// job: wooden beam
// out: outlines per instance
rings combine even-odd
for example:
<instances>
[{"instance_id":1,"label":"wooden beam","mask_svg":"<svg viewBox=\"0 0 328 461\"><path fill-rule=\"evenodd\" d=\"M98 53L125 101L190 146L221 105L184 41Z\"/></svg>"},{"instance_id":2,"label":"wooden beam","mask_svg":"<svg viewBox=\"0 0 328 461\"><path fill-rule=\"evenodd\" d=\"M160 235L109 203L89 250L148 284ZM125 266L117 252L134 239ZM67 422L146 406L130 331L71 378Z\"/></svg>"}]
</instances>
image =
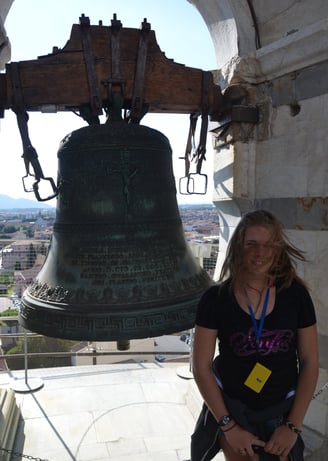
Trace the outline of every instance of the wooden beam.
<instances>
[{"instance_id":1,"label":"wooden beam","mask_svg":"<svg viewBox=\"0 0 328 461\"><path fill-rule=\"evenodd\" d=\"M194 113L202 111L203 90L202 85L203 70L184 66L167 58L158 46L154 31L125 28L119 29L101 24L96 26L88 24L88 18L82 17L80 23L72 26L70 38L63 49L56 49L48 55L39 57L35 60L23 61L7 65L5 74L0 74L0 109L9 109L17 106L17 72L21 97L26 111L63 111L78 110L83 106L92 105L94 96L92 89L99 98L102 107L107 107L111 91L122 91L125 108L130 109L134 93L140 35L147 32L147 53L145 62L142 95L143 103L147 105L149 112L170 113ZM220 111L222 97L220 88L213 83L213 77L210 72L208 90L208 112L215 121ZM87 34L88 50L85 45L85 34ZM17 68L16 77L14 77L13 66ZM119 63L116 62L118 55L120 59ZM110 46L115 39L114 47ZM90 72L94 73L91 79Z\"/></svg>"}]
</instances>

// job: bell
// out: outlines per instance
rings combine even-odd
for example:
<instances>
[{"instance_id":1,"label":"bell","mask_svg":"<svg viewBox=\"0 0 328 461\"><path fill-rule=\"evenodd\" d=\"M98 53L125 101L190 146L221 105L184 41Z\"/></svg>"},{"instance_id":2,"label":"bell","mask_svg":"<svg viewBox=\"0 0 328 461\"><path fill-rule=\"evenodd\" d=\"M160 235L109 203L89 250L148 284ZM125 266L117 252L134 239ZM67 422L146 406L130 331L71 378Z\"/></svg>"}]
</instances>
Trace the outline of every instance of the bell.
<instances>
[{"instance_id":1,"label":"bell","mask_svg":"<svg viewBox=\"0 0 328 461\"><path fill-rule=\"evenodd\" d=\"M176 190L172 164L172 152L168 139L159 131L137 124L129 124L122 120L117 120L82 128L66 136L59 147L58 156L58 184L59 192L53 233L47 257L41 271L23 294L20 315L20 324L27 329L48 336L77 340L126 342L132 339L151 337L178 332L193 327L196 307L200 297L211 283L209 276L197 263L186 241L176 199Z\"/></svg>"}]
</instances>

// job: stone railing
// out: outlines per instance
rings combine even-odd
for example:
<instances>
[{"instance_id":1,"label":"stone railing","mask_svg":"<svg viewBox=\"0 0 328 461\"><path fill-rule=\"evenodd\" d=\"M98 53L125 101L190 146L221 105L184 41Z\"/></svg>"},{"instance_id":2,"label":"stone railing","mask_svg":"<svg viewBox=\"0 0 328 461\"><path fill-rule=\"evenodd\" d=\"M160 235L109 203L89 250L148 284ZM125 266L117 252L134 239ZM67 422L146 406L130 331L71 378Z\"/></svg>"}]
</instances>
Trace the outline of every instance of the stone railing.
<instances>
[{"instance_id":1,"label":"stone railing","mask_svg":"<svg viewBox=\"0 0 328 461\"><path fill-rule=\"evenodd\" d=\"M10 452L13 448L14 444L21 413L15 397L15 391L8 389L0 389L0 461L11 461L11 456ZM3 451L4 446L6 450Z\"/></svg>"}]
</instances>

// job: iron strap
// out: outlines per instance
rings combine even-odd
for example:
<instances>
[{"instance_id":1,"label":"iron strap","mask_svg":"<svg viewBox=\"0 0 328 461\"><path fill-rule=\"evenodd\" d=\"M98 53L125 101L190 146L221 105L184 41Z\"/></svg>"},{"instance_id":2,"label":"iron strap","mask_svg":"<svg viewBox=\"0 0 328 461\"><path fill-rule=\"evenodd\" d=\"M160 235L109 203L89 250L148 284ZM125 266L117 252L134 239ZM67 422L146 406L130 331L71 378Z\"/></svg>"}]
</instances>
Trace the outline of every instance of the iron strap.
<instances>
[{"instance_id":1,"label":"iron strap","mask_svg":"<svg viewBox=\"0 0 328 461\"><path fill-rule=\"evenodd\" d=\"M202 98L201 127L199 144L196 151L195 155L197 163L197 168L196 170L198 174L200 174L203 160L205 160L206 149L207 135L208 128L209 106L209 90L210 76L210 72L203 72L202 77Z\"/></svg>"},{"instance_id":2,"label":"iron strap","mask_svg":"<svg viewBox=\"0 0 328 461\"><path fill-rule=\"evenodd\" d=\"M102 114L102 101L97 79L97 76L94 57L92 49L90 33L90 22L89 18L83 15L80 18L80 25L82 37L83 54L84 54L87 77L89 87L90 97L90 102L92 114L96 116Z\"/></svg>"},{"instance_id":3,"label":"iron strap","mask_svg":"<svg viewBox=\"0 0 328 461\"><path fill-rule=\"evenodd\" d=\"M202 164L205 159L208 127L209 111L209 89L211 72L205 71L202 74L202 88L201 109L200 113L195 113L190 115L190 125L186 148L184 157L181 158L185 160L185 176L179 179L179 193L183 195L196 194L203 195L207 193L207 186L208 180L207 175L201 173L202 168ZM201 123L199 143L195 150L192 143L194 139L197 121L200 114L201 114ZM195 190L195 180L203 177L204 188L200 191ZM190 165L193 160L196 164L196 173L190 173ZM183 184L186 183L185 192L183 190Z\"/></svg>"},{"instance_id":4,"label":"iron strap","mask_svg":"<svg viewBox=\"0 0 328 461\"><path fill-rule=\"evenodd\" d=\"M198 114L191 114L190 117L190 121L189 130L186 147L185 153L185 157L181 157L185 160L185 177L189 176L190 170L190 161L192 153L195 149L195 135L198 117Z\"/></svg>"},{"instance_id":5,"label":"iron strap","mask_svg":"<svg viewBox=\"0 0 328 461\"><path fill-rule=\"evenodd\" d=\"M111 40L111 54L112 60L111 58L112 68L112 77L113 81L117 80L121 80L120 61L120 42L119 33L122 29L122 25L121 21L117 20L116 14L115 13L111 23L111 29L112 33Z\"/></svg>"},{"instance_id":6,"label":"iron strap","mask_svg":"<svg viewBox=\"0 0 328 461\"><path fill-rule=\"evenodd\" d=\"M52 199L58 195L58 190L52 178L44 176L41 166L38 160L38 155L29 138L28 125L29 116L25 109L19 69L19 63L11 63L11 72L13 83L13 99L14 101L12 109L16 115L19 130L22 142L23 152L22 158L24 159L26 174L22 179L25 192L31 192L33 191L38 201L44 201ZM52 192L51 195L45 198L41 198L39 191L39 183L41 179L48 181L50 184ZM29 176L33 176L35 180L31 189L26 188L25 179ZM33 175L30 171L30 164L33 169Z\"/></svg>"},{"instance_id":7,"label":"iron strap","mask_svg":"<svg viewBox=\"0 0 328 461\"><path fill-rule=\"evenodd\" d=\"M143 95L144 87L145 74L147 58L149 35L150 29L150 25L145 18L141 26L137 59L133 93L132 97L131 108L131 118L133 122L139 122L143 116L145 108L144 107Z\"/></svg>"}]
</instances>

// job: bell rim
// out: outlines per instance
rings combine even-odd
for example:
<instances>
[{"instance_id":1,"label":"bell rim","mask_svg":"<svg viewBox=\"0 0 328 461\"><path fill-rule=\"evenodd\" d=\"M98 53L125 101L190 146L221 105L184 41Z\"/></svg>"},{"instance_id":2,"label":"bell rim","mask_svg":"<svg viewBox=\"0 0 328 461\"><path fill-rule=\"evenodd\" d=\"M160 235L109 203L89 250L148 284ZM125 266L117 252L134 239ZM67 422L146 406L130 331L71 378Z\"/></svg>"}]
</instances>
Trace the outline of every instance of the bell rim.
<instances>
[{"instance_id":1,"label":"bell rim","mask_svg":"<svg viewBox=\"0 0 328 461\"><path fill-rule=\"evenodd\" d=\"M22 305L19 315L19 324L28 330L47 336L75 340L102 341L130 340L161 336L165 334L171 334L189 329L194 326L197 307L201 294L195 299L167 306L163 312L163 306L150 309L133 309L122 314L122 310L96 312L92 310L86 311L85 309L78 312L74 310L65 310L51 305L51 309L47 306L32 306L25 297L22 301Z\"/></svg>"}]
</instances>

